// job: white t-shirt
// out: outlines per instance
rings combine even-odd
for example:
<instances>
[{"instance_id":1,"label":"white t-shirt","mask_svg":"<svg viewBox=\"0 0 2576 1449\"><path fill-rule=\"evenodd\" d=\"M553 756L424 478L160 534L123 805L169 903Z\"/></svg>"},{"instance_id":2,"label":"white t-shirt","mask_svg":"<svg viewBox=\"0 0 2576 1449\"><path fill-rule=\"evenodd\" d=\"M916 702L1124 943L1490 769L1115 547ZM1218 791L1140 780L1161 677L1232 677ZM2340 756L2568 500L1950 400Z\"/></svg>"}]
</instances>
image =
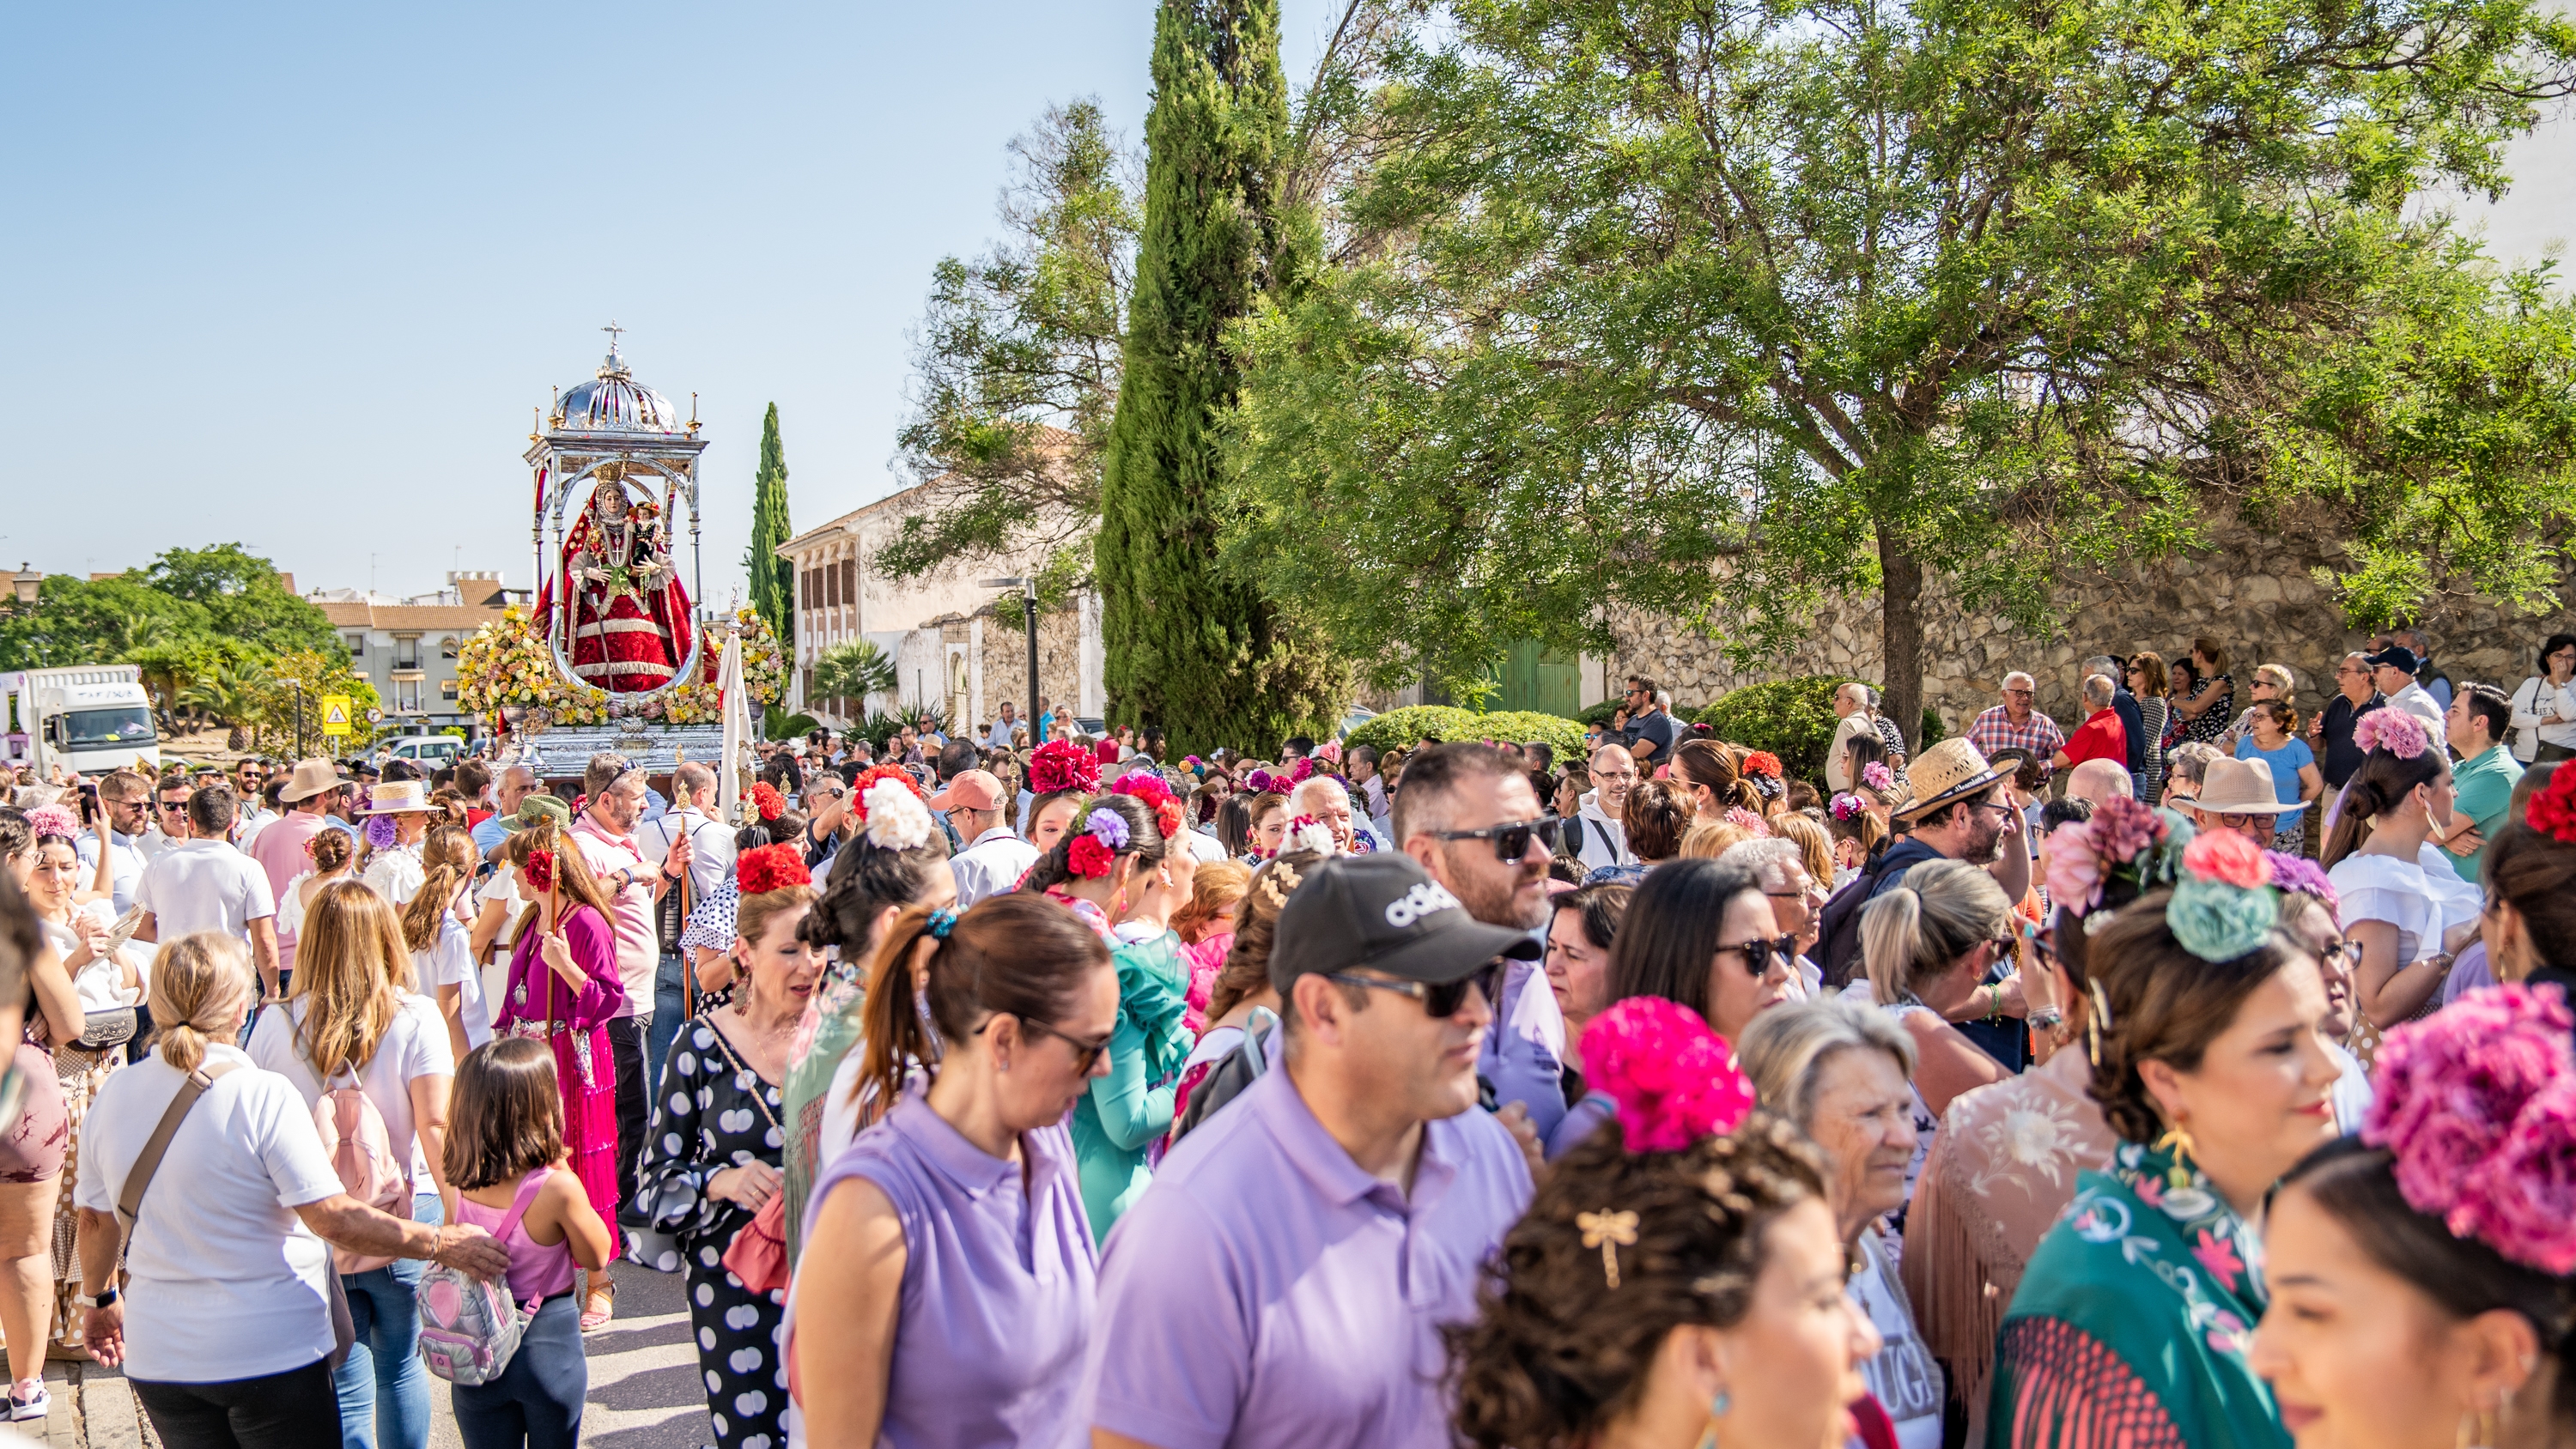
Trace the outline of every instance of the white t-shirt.
<instances>
[{"instance_id":1,"label":"white t-shirt","mask_svg":"<svg viewBox=\"0 0 2576 1449\"><path fill-rule=\"evenodd\" d=\"M450 913L441 914L439 934L429 950L413 953L415 974L425 996L435 1003L436 987L454 984L460 988L459 1013L469 1050L487 1044L494 1036L480 972L471 955L471 932Z\"/></svg>"},{"instance_id":2,"label":"white t-shirt","mask_svg":"<svg viewBox=\"0 0 2576 1449\"><path fill-rule=\"evenodd\" d=\"M362 882L399 910L410 902L425 882L425 869L421 860L421 844L389 846L370 858Z\"/></svg>"},{"instance_id":3,"label":"white t-shirt","mask_svg":"<svg viewBox=\"0 0 2576 1449\"><path fill-rule=\"evenodd\" d=\"M155 916L157 939L166 942L196 931L211 930L247 941L249 921L275 917L275 907L265 869L225 841L186 841L152 859L136 888L134 901Z\"/></svg>"},{"instance_id":4,"label":"white t-shirt","mask_svg":"<svg viewBox=\"0 0 2576 1449\"><path fill-rule=\"evenodd\" d=\"M213 1043L207 1063L235 1065L194 1107L170 1145L143 1199L130 1252L125 1372L136 1379L193 1384L286 1373L323 1359L333 1346L328 1307L328 1249L291 1210L343 1192L312 1123L310 1111L287 1080L258 1070L238 1047ZM75 1204L96 1212L111 1213L134 1164L184 1078L157 1055L111 1073L100 1086L83 1122Z\"/></svg>"},{"instance_id":5,"label":"white t-shirt","mask_svg":"<svg viewBox=\"0 0 2576 1449\"><path fill-rule=\"evenodd\" d=\"M1897 1271L1897 1245L1874 1226L1864 1231L1857 1246L1866 1265L1848 1281L1847 1292L1869 1317L1885 1344L1880 1353L1860 1365L1866 1384L1893 1421L1899 1449L1941 1449L1945 1393L1942 1370L1918 1330Z\"/></svg>"},{"instance_id":6,"label":"white t-shirt","mask_svg":"<svg viewBox=\"0 0 2576 1449\"><path fill-rule=\"evenodd\" d=\"M134 892L148 861L140 843L148 837L128 836L111 832L113 859L111 885L113 903L117 912L121 913L132 905ZM81 884L85 889L94 879L98 863L98 837L94 831L83 835L76 841L76 855L82 867Z\"/></svg>"},{"instance_id":7,"label":"white t-shirt","mask_svg":"<svg viewBox=\"0 0 2576 1449\"><path fill-rule=\"evenodd\" d=\"M414 1160L416 1133L409 1083L423 1076L454 1076L454 1063L443 1019L431 999L408 993L373 1058L357 1074L358 1084L384 1121L389 1147L398 1161ZM282 1010L262 1010L248 1046L251 1059L264 1069L279 1074L300 1094L309 1123L311 1110L322 1099L323 1086L303 1057L296 1035L311 1000L301 996L289 1000ZM430 1180L415 1177L415 1190L430 1191Z\"/></svg>"}]
</instances>

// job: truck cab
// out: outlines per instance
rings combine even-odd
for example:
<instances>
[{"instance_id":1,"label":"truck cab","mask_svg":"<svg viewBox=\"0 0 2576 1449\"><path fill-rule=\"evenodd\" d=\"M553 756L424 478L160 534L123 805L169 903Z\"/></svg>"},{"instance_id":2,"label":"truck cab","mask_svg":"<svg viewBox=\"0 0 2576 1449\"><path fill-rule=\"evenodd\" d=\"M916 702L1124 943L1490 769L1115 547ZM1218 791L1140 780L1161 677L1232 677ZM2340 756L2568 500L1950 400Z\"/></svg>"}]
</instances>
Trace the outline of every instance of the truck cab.
<instances>
[{"instance_id":1,"label":"truck cab","mask_svg":"<svg viewBox=\"0 0 2576 1449\"><path fill-rule=\"evenodd\" d=\"M150 697L140 681L139 670L132 665L96 665L37 669L0 675L0 690L5 690L18 726L12 741L24 734L28 764L46 776L59 764L91 778L124 767L157 774L161 757Z\"/></svg>"}]
</instances>

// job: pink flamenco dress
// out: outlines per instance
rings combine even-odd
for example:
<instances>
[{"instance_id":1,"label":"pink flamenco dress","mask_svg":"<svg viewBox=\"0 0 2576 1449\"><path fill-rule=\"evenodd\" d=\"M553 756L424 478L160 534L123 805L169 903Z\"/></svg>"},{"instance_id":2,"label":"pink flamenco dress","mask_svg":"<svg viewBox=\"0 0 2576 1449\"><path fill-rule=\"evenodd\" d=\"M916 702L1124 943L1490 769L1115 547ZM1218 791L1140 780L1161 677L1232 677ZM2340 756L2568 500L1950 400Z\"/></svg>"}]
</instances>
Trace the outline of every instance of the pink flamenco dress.
<instances>
[{"instance_id":1,"label":"pink flamenco dress","mask_svg":"<svg viewBox=\"0 0 2576 1449\"><path fill-rule=\"evenodd\" d=\"M561 931L571 955L590 979L577 993L543 962L540 933L533 921L514 946L498 1033L546 1041L553 1052L564 1106L566 1148L570 1166L611 1233L610 1258L618 1256L615 1067L604 1025L625 1002L612 928L595 909L576 904L561 916Z\"/></svg>"}]
</instances>

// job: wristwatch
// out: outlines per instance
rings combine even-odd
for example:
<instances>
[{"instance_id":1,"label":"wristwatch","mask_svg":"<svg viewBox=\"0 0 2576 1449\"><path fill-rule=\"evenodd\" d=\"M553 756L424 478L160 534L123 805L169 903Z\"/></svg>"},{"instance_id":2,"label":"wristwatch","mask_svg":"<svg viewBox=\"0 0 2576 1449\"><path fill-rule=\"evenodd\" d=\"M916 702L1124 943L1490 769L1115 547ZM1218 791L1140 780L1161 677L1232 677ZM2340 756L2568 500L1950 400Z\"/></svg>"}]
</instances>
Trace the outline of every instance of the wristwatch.
<instances>
[{"instance_id":1,"label":"wristwatch","mask_svg":"<svg viewBox=\"0 0 2576 1449\"><path fill-rule=\"evenodd\" d=\"M85 1294L77 1294L74 1301L79 1306L85 1308L101 1308L112 1305L118 1301L119 1293L115 1287L110 1286L102 1289L95 1297Z\"/></svg>"}]
</instances>

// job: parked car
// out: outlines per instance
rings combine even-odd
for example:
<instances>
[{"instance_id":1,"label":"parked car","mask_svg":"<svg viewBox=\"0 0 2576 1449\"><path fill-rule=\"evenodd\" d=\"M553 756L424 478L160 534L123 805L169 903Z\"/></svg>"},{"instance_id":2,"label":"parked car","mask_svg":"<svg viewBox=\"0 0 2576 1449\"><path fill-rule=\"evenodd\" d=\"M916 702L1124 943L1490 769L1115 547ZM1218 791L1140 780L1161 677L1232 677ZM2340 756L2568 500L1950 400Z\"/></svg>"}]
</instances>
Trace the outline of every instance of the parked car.
<instances>
[{"instance_id":1,"label":"parked car","mask_svg":"<svg viewBox=\"0 0 2576 1449\"><path fill-rule=\"evenodd\" d=\"M466 741L454 735L436 734L399 736L389 743L390 758L414 761L425 768L433 769L454 763L466 753Z\"/></svg>"}]
</instances>

